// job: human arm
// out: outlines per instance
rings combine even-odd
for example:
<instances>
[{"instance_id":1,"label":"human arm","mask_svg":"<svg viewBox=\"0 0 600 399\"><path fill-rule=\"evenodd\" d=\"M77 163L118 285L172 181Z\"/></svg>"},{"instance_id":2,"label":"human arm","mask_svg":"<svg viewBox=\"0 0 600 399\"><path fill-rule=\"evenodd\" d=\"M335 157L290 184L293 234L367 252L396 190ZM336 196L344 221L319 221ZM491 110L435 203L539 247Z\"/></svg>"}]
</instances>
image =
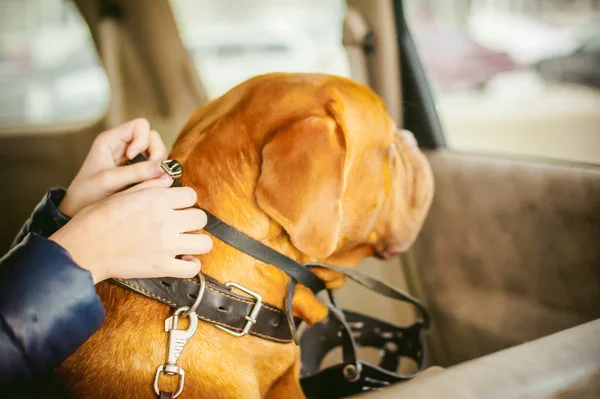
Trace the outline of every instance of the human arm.
<instances>
[{"instance_id":1,"label":"human arm","mask_svg":"<svg viewBox=\"0 0 600 399\"><path fill-rule=\"evenodd\" d=\"M195 232L206 225L206 214L201 210L188 208L196 203L196 193L188 187L169 188L173 180L166 177L146 182L87 207L48 239L32 233L0 260L0 393L18 387L28 389L46 373L62 361L99 328L105 315L94 288L94 284L110 277L191 277L199 272L200 262L190 254L201 254L210 250L212 245L210 237Z\"/></svg>"},{"instance_id":2,"label":"human arm","mask_svg":"<svg viewBox=\"0 0 600 399\"><path fill-rule=\"evenodd\" d=\"M91 274L77 265L65 249L54 242L32 232L0 260L0 385L4 388L18 386L23 382L37 379L52 369L61 362L98 329L104 320L105 314L95 290ZM26 390L30 388L26 385L20 388Z\"/></svg>"},{"instance_id":3,"label":"human arm","mask_svg":"<svg viewBox=\"0 0 600 399\"><path fill-rule=\"evenodd\" d=\"M54 188L48 191L18 233L11 247L13 247L23 240L30 232L47 238L63 226L78 212L87 206L131 185L158 177L161 173L160 162L167 158L167 151L158 133L150 128L148 121L144 119L135 119L122 125L99 134L96 138L81 168L67 190L60 188ZM125 166L126 161L141 153L147 154L149 161Z\"/></svg>"}]
</instances>

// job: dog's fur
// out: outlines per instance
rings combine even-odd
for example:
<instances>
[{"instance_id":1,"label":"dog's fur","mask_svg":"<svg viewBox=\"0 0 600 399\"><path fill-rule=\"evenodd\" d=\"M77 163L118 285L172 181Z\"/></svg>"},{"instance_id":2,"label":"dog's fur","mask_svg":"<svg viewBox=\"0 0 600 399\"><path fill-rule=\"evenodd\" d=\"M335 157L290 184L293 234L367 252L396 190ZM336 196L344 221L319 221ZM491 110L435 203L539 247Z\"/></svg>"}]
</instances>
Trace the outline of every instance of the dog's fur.
<instances>
[{"instance_id":1,"label":"dog's fur","mask_svg":"<svg viewBox=\"0 0 600 399\"><path fill-rule=\"evenodd\" d=\"M199 109L182 130L170 155L184 165L183 183L198 192L198 205L254 238L302 263L317 260L351 267L367 256L377 254L386 258L407 249L420 229L432 199L433 186L430 168L424 156L406 135L399 131L385 110L383 103L371 90L348 79L323 75L277 73L253 78ZM58 369L59 374L77 397L149 398L154 396L151 385L156 368L165 361L167 334L163 331L164 321L172 312L168 307L108 283L98 284L98 291L108 314L102 328ZM185 348L178 362L186 371L184 398L303 398L299 382L299 349L293 344L278 344L250 336L237 338L200 321L196 334ZM261 294L266 302L283 307L288 277L273 266L268 266L215 239L212 251L200 257L203 272L223 282L237 282ZM294 313L310 324L326 316L326 309L308 289L299 285L293 300ZM339 287L344 280L335 273L316 270L331 288ZM164 378L160 386L175 388L175 380Z\"/></svg>"}]
</instances>

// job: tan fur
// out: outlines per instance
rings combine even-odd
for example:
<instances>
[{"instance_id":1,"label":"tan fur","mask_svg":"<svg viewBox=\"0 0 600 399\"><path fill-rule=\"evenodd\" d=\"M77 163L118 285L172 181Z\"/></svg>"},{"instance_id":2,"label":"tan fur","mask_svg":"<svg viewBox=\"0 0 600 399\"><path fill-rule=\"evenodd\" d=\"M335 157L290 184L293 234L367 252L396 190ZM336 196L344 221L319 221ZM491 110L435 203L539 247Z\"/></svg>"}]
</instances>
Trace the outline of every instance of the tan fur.
<instances>
[{"instance_id":1,"label":"tan fur","mask_svg":"<svg viewBox=\"0 0 600 399\"><path fill-rule=\"evenodd\" d=\"M431 202L433 187L430 168L422 153L398 132L379 98L369 89L347 79L317 74L270 74L251 79L198 110L185 125L170 155L184 165L183 184L194 188L198 194L198 205L254 238L300 262L318 260L352 267L365 257L390 248L407 248L414 240ZM59 373L77 397L94 397L153 398L151 383L157 365L164 363L167 336L162 324L172 311L167 307L105 282L97 287L107 312L107 320L103 327L58 369ZM200 321L198 331L186 347L178 363L187 371L183 398L303 398L299 383L299 350L294 344L277 344L251 336L236 338ZM260 293L267 302L282 307L288 277L273 266L266 265L215 239L211 253L199 257L203 263L202 271L224 283L234 281ZM305 287L299 286L293 301L294 313L310 324L326 316L326 309ZM316 271L329 287L336 288L344 282L338 274L327 271Z\"/></svg>"}]
</instances>

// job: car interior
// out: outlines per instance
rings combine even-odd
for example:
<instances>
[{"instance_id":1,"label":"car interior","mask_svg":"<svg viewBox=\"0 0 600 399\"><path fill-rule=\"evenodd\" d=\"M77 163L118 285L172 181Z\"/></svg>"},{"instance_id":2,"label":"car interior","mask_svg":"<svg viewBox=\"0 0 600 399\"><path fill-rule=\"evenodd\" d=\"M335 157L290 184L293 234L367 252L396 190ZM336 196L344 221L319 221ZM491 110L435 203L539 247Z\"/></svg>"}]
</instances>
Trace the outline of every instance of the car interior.
<instances>
[{"instance_id":1,"label":"car interior","mask_svg":"<svg viewBox=\"0 0 600 399\"><path fill-rule=\"evenodd\" d=\"M560 68L572 67L566 61L599 34L600 6L598 1L356 0L151 0L4 0L0 6L0 86L0 180L4 188L0 205L5 211L0 231L0 247L6 252L19 228L48 187L69 185L97 133L137 117L146 117L169 147L193 110L247 78L270 71L320 72L346 76L371 87L383 100L397 124L413 132L433 167L436 194L425 224L414 246L399 259L364 261L359 270L407 290L426 304L432 317L428 362L445 370L363 396L377 398L600 398L600 91L597 56L573 63L575 71L562 70L546 79L538 64L561 58ZM365 291L349 280L336 297L343 306L402 326L416 320L412 307ZM380 354L366 348L362 355L376 360ZM341 354L334 351L325 360L334 362ZM403 371L415 366L403 361Z\"/></svg>"}]
</instances>

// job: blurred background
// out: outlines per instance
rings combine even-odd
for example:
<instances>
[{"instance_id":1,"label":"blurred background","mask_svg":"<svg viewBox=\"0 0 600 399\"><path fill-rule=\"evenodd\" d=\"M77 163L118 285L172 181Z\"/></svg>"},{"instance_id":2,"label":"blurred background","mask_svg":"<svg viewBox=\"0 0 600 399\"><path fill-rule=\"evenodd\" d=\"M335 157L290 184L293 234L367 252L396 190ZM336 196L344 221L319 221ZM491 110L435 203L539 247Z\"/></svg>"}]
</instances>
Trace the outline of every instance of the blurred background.
<instances>
[{"instance_id":1,"label":"blurred background","mask_svg":"<svg viewBox=\"0 0 600 399\"><path fill-rule=\"evenodd\" d=\"M531 155L594 163L600 160L599 130L600 122L600 0L410 0L409 23L426 71L430 76L449 146L467 150L488 151L524 155Z\"/></svg>"},{"instance_id":2,"label":"blurred background","mask_svg":"<svg viewBox=\"0 0 600 399\"><path fill-rule=\"evenodd\" d=\"M596 133L600 122L600 0L407 0L404 5L409 26L428 75L449 146L456 149L535 156L594 163L600 161L600 135ZM208 96L213 99L250 76L272 71L322 72L348 76L349 69L342 41L342 27L346 10L345 2L340 0L172 0L171 4L182 39L192 56ZM0 18L0 125L47 124L62 122L84 122L100 118L108 107L109 85L95 51L88 27L72 2L67 0L2 0Z\"/></svg>"}]
</instances>

